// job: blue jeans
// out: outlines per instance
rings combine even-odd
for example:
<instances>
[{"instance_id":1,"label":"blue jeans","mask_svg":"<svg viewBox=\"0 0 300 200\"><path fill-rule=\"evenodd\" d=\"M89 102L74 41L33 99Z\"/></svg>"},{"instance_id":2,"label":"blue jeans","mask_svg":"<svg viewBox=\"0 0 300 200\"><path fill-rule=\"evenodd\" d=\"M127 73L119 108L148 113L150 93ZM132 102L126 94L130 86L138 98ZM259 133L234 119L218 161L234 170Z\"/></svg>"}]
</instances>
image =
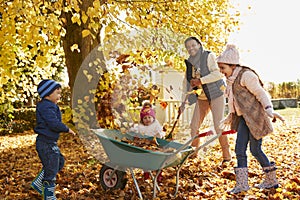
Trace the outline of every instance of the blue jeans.
<instances>
[{"instance_id":1,"label":"blue jeans","mask_svg":"<svg viewBox=\"0 0 300 200\"><path fill-rule=\"evenodd\" d=\"M65 161L65 160L59 149L56 142L48 143L37 139L36 144L36 149L38 153L38 155L42 163L44 172L44 177L43 182L46 181L50 183L55 183L57 173L63 168Z\"/></svg>"},{"instance_id":2,"label":"blue jeans","mask_svg":"<svg viewBox=\"0 0 300 200\"><path fill-rule=\"evenodd\" d=\"M262 150L261 147L262 143L262 139L256 140L252 135L243 117L240 117L239 125L238 126L236 142L235 148L235 152L236 154L238 167L242 168L243 167L247 167L247 156L246 152L249 141L250 143L250 150L251 154L255 157L262 167L266 167L270 166L270 164L269 160Z\"/></svg>"}]
</instances>

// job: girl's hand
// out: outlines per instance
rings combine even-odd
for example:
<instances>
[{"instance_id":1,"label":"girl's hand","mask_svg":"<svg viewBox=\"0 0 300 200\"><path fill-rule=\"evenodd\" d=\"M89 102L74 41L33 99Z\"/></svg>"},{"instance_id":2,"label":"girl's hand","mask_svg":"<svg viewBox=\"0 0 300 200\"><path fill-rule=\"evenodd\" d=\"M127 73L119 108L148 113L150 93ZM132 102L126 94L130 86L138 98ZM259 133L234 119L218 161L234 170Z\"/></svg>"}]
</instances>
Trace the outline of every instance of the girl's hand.
<instances>
[{"instance_id":1,"label":"girl's hand","mask_svg":"<svg viewBox=\"0 0 300 200\"><path fill-rule=\"evenodd\" d=\"M273 117L274 115L273 120L275 122L277 118L279 119L284 123L285 123L285 119L279 114L275 112L273 112Z\"/></svg>"},{"instance_id":2,"label":"girl's hand","mask_svg":"<svg viewBox=\"0 0 300 200\"><path fill-rule=\"evenodd\" d=\"M232 116L233 115L229 114L226 116L227 117L220 121L220 123L219 128L223 130L228 129L226 128L230 127L232 120Z\"/></svg>"},{"instance_id":3,"label":"girl's hand","mask_svg":"<svg viewBox=\"0 0 300 200\"><path fill-rule=\"evenodd\" d=\"M268 116L273 119L272 122L276 122L276 119L279 119L283 122L285 122L285 120L281 115L276 112L275 113L272 107L270 107L265 110Z\"/></svg>"}]
</instances>

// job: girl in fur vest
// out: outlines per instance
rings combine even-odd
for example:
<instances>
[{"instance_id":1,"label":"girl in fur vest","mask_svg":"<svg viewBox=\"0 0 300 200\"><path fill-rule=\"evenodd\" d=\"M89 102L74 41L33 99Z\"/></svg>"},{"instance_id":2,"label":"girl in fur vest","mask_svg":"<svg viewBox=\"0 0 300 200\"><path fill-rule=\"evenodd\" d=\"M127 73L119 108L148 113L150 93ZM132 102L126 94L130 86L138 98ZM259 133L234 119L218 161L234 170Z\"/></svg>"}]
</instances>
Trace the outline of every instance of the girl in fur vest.
<instances>
[{"instance_id":1,"label":"girl in fur vest","mask_svg":"<svg viewBox=\"0 0 300 200\"><path fill-rule=\"evenodd\" d=\"M261 148L262 142L262 138L273 131L272 125L270 119L276 120L277 118L284 122L284 118L275 112L274 112L271 101L267 93L263 88L263 85L255 71L250 68L240 65L239 58L239 53L234 45L227 45L226 49L217 59L219 69L225 76L227 80L226 95L228 99L229 115L222 121L221 126L231 125L231 129L237 130L237 135L236 140L235 151L237 159L237 165L234 169L236 176L236 186L230 192L235 194L249 189L248 182L248 177L247 158L246 151L248 143L250 144L250 151L252 154L260 164L265 174L265 181L255 186L262 189L277 188L278 186L278 182L276 178L276 170L275 163L270 161Z\"/></svg>"}]
</instances>

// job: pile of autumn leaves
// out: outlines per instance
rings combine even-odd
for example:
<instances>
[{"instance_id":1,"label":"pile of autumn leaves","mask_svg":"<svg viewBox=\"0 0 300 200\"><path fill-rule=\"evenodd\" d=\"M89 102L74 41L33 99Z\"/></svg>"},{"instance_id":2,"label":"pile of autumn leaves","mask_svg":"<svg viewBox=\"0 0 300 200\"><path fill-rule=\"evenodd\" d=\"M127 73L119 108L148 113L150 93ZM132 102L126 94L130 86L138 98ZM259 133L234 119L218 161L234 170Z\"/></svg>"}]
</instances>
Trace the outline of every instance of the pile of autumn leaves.
<instances>
[{"instance_id":1,"label":"pile of autumn leaves","mask_svg":"<svg viewBox=\"0 0 300 200\"><path fill-rule=\"evenodd\" d=\"M275 129L275 133L266 137L264 140L263 149L272 161L275 161L278 168L277 175L281 187L277 189L263 190L252 188L247 192L236 195L231 195L226 192L235 186L235 177L233 171L235 164L235 156L232 162L224 166L220 166L221 158L221 153L218 143L201 153L199 159L191 159L187 160L180 171L179 188L177 197L173 198L171 195L174 191L176 172L175 168L170 167L163 170L163 180L160 184L161 191L157 193L157 199L240 199L244 198L249 199L299 199L300 195L300 168L299 164L300 160L300 129L299 118L294 116L286 127L279 122L274 125ZM64 169L58 174L57 181L56 196L60 199L80 200L99 199L138 199L138 195L131 177L127 172L128 181L125 188L112 191L104 191L99 184L99 173L102 165L92 156L88 154L86 149L77 136L63 135L60 139L59 145L66 158L66 163ZM32 131L21 134L8 136L0 136L0 199L9 199L13 200L22 199L41 199L37 192L30 188L30 184L33 179L41 167L34 145L35 140L35 136ZM249 170L249 185L252 186L261 181L262 177L261 169L256 160L248 152ZM149 180L143 180L142 170L136 170L135 175L143 195L144 199L152 199L152 182ZM235 135L229 135L232 150L233 154ZM178 132L177 137L181 137Z\"/></svg>"}]
</instances>

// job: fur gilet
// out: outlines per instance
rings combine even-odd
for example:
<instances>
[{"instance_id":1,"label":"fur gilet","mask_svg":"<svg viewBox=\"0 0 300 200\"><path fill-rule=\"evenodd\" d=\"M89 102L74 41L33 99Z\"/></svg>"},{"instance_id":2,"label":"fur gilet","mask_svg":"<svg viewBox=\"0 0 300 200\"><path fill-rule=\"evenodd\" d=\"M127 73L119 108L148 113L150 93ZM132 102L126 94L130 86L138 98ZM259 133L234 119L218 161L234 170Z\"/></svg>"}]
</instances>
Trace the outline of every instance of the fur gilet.
<instances>
[{"instance_id":1,"label":"fur gilet","mask_svg":"<svg viewBox=\"0 0 300 200\"><path fill-rule=\"evenodd\" d=\"M268 134L273 132L273 128L271 122L262 105L250 91L245 87L244 87L240 84L241 78L244 72L248 70L252 70L249 68L243 68L240 72L235 81L233 84L233 93L236 102L243 114L242 115L250 131L254 138L258 140L267 135Z\"/></svg>"}]
</instances>

